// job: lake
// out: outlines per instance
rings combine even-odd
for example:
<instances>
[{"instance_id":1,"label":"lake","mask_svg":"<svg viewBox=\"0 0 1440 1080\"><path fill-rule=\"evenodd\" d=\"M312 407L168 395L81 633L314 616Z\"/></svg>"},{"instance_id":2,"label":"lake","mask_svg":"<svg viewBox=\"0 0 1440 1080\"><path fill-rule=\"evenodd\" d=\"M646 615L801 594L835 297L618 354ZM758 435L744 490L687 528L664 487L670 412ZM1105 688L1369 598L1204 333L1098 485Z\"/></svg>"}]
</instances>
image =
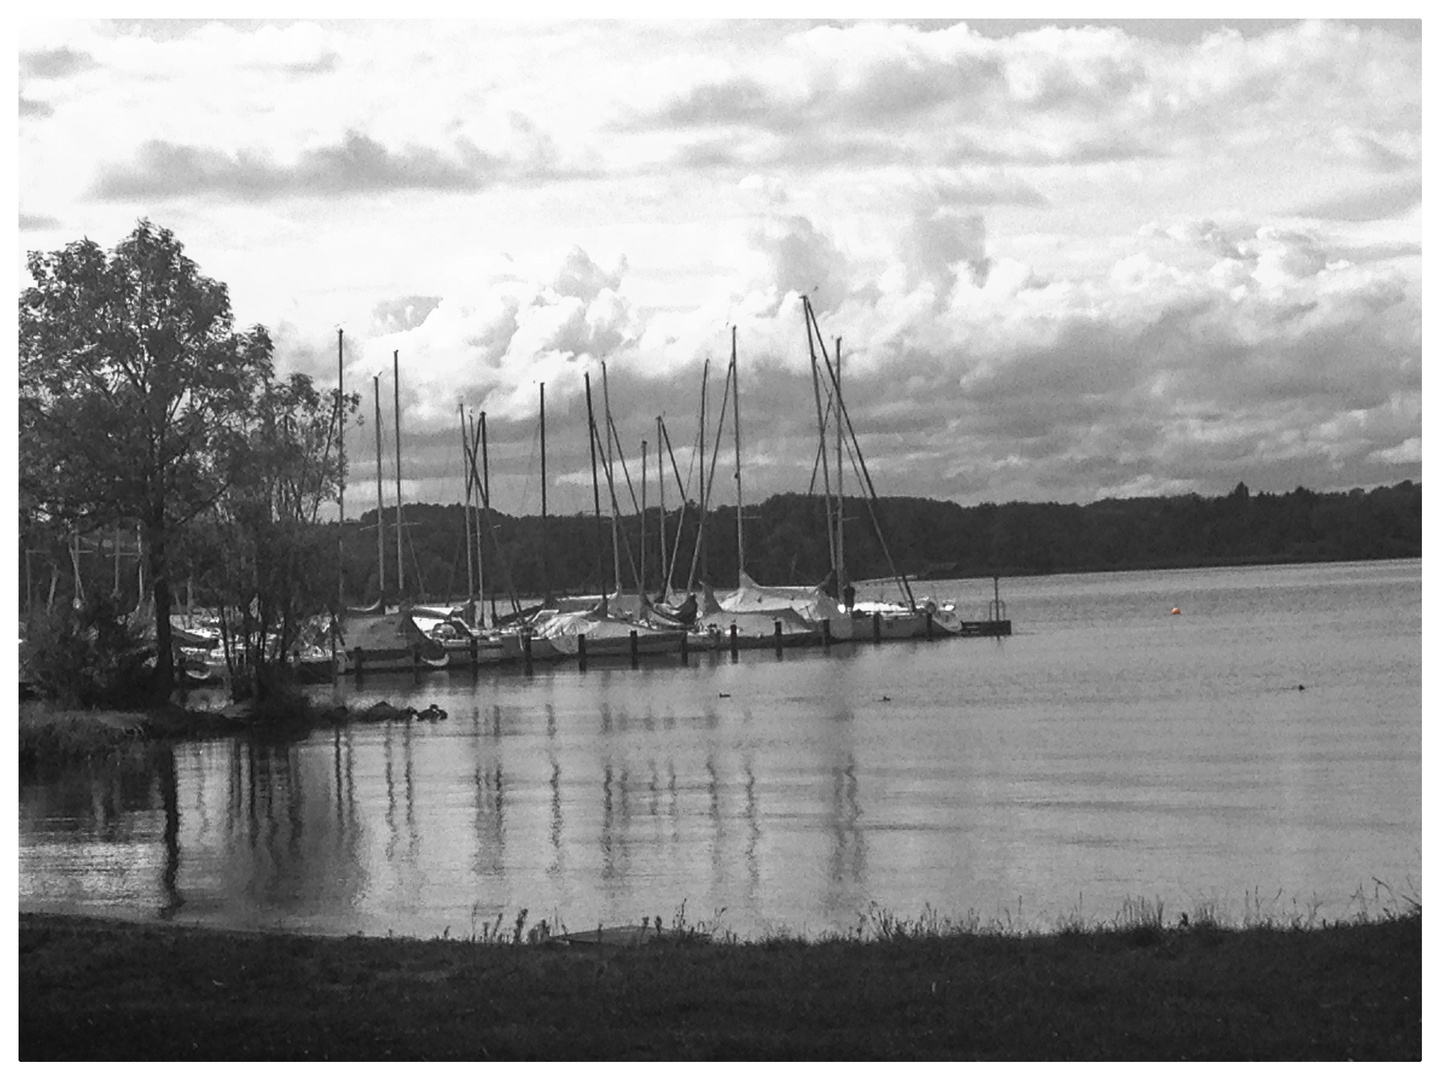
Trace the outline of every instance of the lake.
<instances>
[{"instance_id":1,"label":"lake","mask_svg":"<svg viewBox=\"0 0 1440 1080\"><path fill-rule=\"evenodd\" d=\"M294 741L229 738L183 743L138 765L114 764L20 780L19 907L330 933L469 936L522 910L575 930L676 914L753 938L778 929L812 935L853 928L872 905L909 918L929 907L955 919L1044 927L1066 918L1112 919L1129 898L1163 902L1168 919L1209 906L1236 922L1250 915L1345 917L1421 895L1421 566L1411 561L1051 576L1001 582L1015 636L766 653L723 654L579 672L573 664L519 672L372 677L340 694L353 709L378 700L444 708L449 717L323 730ZM915 591L957 598L966 618L983 617L990 581L927 583Z\"/></svg>"}]
</instances>

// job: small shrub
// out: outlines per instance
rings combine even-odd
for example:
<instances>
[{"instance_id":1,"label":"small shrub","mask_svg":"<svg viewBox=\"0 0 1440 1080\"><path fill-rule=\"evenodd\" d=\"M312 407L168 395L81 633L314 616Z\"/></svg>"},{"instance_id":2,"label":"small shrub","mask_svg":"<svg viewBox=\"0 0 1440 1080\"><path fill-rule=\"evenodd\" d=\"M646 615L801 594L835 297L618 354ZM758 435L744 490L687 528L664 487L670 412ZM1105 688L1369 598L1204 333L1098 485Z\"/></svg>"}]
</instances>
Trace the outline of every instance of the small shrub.
<instances>
[{"instance_id":1,"label":"small shrub","mask_svg":"<svg viewBox=\"0 0 1440 1080\"><path fill-rule=\"evenodd\" d=\"M154 676L149 666L155 652L141 628L130 620L113 598L99 594L78 610L68 606L50 614L37 614L26 629L26 644L21 657L22 666L41 697L64 706L83 708L132 708L146 703Z\"/></svg>"}]
</instances>

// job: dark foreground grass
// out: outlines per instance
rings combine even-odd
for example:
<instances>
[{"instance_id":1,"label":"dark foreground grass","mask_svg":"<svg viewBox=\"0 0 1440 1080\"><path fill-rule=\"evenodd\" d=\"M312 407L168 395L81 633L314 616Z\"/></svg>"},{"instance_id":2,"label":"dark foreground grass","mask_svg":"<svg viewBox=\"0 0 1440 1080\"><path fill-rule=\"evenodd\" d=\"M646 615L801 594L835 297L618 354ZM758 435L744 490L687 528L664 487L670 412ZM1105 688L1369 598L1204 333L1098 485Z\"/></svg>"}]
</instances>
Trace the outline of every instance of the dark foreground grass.
<instances>
[{"instance_id":1,"label":"dark foreground grass","mask_svg":"<svg viewBox=\"0 0 1440 1080\"><path fill-rule=\"evenodd\" d=\"M21 915L19 952L19 1051L21 1059L1008 1059L1414 1059L1420 1057L1421 925L1417 914L1318 928L1072 929L1053 934L952 933L876 940L774 941L725 945L684 937L613 949L366 938L329 939Z\"/></svg>"}]
</instances>

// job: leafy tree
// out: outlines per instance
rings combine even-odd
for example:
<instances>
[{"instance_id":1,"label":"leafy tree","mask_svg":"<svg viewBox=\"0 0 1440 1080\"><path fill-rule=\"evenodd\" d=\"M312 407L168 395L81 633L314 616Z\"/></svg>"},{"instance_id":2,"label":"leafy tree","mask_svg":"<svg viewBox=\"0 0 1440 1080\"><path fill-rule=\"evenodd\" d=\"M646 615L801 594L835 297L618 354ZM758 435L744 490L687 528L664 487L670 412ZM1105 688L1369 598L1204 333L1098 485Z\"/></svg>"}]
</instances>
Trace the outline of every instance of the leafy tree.
<instances>
[{"instance_id":1,"label":"leafy tree","mask_svg":"<svg viewBox=\"0 0 1440 1080\"><path fill-rule=\"evenodd\" d=\"M157 646L154 692L168 697L174 678L169 615L172 605L170 541L179 527L218 502L228 478L220 463L226 442L248 411L255 386L272 374L272 344L263 326L236 332L226 286L202 275L171 232L144 220L109 253L87 238L54 252L30 252L26 263L34 285L21 291L19 307L20 500L37 519L67 530L85 530L126 521L139 521L148 564Z\"/></svg>"},{"instance_id":2,"label":"leafy tree","mask_svg":"<svg viewBox=\"0 0 1440 1080\"><path fill-rule=\"evenodd\" d=\"M234 695L266 698L284 682L287 658L301 644L314 644L315 616L333 609L337 594L336 534L316 526L320 504L336 497L342 468L336 437L340 409L357 410L358 395L340 401L336 392L322 396L308 376L296 374L287 380L263 379L240 430L231 432L223 462L228 481L213 510L198 521L190 548L197 553L202 586L217 605Z\"/></svg>"}]
</instances>

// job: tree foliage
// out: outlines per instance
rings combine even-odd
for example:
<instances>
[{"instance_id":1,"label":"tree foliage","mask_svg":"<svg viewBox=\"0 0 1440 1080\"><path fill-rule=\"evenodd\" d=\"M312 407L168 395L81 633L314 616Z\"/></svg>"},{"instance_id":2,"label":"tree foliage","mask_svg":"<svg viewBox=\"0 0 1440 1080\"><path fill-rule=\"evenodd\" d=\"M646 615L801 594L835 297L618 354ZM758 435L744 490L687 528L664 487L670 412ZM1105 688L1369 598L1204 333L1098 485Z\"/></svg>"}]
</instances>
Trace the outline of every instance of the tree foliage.
<instances>
[{"instance_id":1,"label":"tree foliage","mask_svg":"<svg viewBox=\"0 0 1440 1080\"><path fill-rule=\"evenodd\" d=\"M340 413L358 408L358 396L341 401L337 393L321 394L308 376L297 374L284 381L267 377L259 386L242 428L232 432L222 468L227 480L222 497L194 524L190 545L203 597L218 611L223 645L235 690L265 697L283 681L286 660L302 641L316 614L333 610L338 582L335 552L316 523L320 504L336 498L342 467L336 438Z\"/></svg>"},{"instance_id":2,"label":"tree foliage","mask_svg":"<svg viewBox=\"0 0 1440 1080\"><path fill-rule=\"evenodd\" d=\"M171 232L144 219L112 252L85 238L54 252L31 252L26 263L34 284L21 292L19 307L20 488L22 512L57 533L138 521L149 566L157 645L155 693L167 696L174 681L168 616L172 603L170 542L177 529L217 502L230 478L222 463L229 440L248 412L256 386L271 375L272 342L263 327L235 330L226 286L202 275Z\"/></svg>"}]
</instances>

